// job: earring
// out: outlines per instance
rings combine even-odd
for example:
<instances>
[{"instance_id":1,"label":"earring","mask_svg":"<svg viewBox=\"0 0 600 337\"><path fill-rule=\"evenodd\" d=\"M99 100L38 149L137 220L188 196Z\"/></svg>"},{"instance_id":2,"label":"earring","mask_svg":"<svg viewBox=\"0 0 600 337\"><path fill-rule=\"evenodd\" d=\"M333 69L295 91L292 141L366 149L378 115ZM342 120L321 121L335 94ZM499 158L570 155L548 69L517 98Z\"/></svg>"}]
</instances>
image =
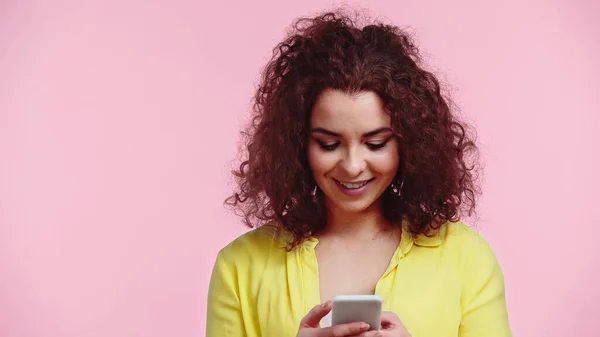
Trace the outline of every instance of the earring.
<instances>
[{"instance_id":1,"label":"earring","mask_svg":"<svg viewBox=\"0 0 600 337\"><path fill-rule=\"evenodd\" d=\"M400 182L399 186L395 183L390 184L390 192L398 196L401 196L402 192L401 192L403 185L404 181L403 178Z\"/></svg>"},{"instance_id":2,"label":"earring","mask_svg":"<svg viewBox=\"0 0 600 337\"><path fill-rule=\"evenodd\" d=\"M318 186L316 184L315 186L311 192L312 200L312 201L314 204L318 204L318 200L317 193Z\"/></svg>"}]
</instances>

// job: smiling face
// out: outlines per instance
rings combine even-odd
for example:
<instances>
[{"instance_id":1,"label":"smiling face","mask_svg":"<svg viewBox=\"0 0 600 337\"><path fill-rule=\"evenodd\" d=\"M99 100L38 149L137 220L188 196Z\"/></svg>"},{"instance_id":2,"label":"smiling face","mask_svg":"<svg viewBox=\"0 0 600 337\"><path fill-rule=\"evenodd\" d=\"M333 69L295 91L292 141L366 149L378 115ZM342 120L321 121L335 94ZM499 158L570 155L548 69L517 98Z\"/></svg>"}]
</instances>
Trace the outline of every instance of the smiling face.
<instances>
[{"instance_id":1,"label":"smiling face","mask_svg":"<svg viewBox=\"0 0 600 337\"><path fill-rule=\"evenodd\" d=\"M344 212L361 212L376 204L382 194L392 182L397 172L399 163L398 142L392 131L390 117L386 112L378 95L372 92L363 92L352 94L337 90L325 90L318 98L313 108L310 121L310 139L308 147L308 159L315 180L318 186L324 193L328 207L335 207Z\"/></svg>"}]
</instances>

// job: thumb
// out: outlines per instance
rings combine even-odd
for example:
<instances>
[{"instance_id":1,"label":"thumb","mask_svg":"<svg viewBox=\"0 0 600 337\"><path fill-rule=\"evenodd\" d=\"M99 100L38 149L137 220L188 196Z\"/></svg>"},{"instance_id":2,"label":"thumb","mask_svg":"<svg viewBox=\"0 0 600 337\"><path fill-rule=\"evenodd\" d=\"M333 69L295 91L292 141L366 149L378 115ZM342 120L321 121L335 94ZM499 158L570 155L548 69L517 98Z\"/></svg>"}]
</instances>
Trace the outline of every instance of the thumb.
<instances>
[{"instance_id":1,"label":"thumb","mask_svg":"<svg viewBox=\"0 0 600 337\"><path fill-rule=\"evenodd\" d=\"M310 312L303 318L300 324L301 327L318 328L322 318L330 312L332 307L331 304L331 300L322 304L316 306L312 308Z\"/></svg>"}]
</instances>

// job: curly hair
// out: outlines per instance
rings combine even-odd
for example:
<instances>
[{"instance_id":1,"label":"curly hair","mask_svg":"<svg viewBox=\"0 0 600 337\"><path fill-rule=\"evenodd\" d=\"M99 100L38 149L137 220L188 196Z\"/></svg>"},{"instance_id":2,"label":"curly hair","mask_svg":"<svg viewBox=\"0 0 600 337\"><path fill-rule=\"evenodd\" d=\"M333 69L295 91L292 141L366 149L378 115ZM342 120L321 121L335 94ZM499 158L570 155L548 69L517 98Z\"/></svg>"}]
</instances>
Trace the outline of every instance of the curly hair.
<instances>
[{"instance_id":1,"label":"curly hair","mask_svg":"<svg viewBox=\"0 0 600 337\"><path fill-rule=\"evenodd\" d=\"M294 22L286 39L275 48L272 58L264 70L261 81L254 97L252 120L242 134L245 151L241 165L233 173L237 182L237 189L225 202L238 211L250 228L274 222L294 236L287 248L291 249L324 228L326 213L322 192L313 197L312 192L316 184L308 163L307 151L310 113L318 95L325 89L336 89L351 93L369 90L378 94L391 118L391 125L400 144L400 168L392 185L401 186L401 193L383 193L382 198L382 213L389 222L401 226L405 222L407 231L413 236L434 234L444 222L458 220L465 211L471 216L475 208L477 193L477 149L465 123L459 121L450 101L442 92L440 83L432 73L423 69L419 52L409 35L398 27L375 22L359 28L349 16L334 12L330 12L311 18L301 18Z\"/></svg>"}]
</instances>

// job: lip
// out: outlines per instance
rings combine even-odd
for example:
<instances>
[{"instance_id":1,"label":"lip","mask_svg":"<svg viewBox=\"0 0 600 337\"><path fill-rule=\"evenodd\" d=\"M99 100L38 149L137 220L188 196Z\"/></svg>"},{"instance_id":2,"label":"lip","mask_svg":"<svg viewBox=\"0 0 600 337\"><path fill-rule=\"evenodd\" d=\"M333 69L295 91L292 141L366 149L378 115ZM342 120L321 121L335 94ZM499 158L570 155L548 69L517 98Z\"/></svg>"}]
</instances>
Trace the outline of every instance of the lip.
<instances>
[{"instance_id":1,"label":"lip","mask_svg":"<svg viewBox=\"0 0 600 337\"><path fill-rule=\"evenodd\" d=\"M343 193L349 196L356 197L360 196L365 193L365 192L370 186L372 182L375 178L371 178L373 179L358 181L354 181L350 182L344 181L344 183L348 183L357 184L366 183L365 185L359 188L355 189L349 189L343 186L339 180L333 179L335 181L336 185L340 190Z\"/></svg>"},{"instance_id":2,"label":"lip","mask_svg":"<svg viewBox=\"0 0 600 337\"><path fill-rule=\"evenodd\" d=\"M335 180L338 182L344 183L347 184L360 184L371 181L373 178L371 179L364 180L358 181L342 181L334 179Z\"/></svg>"}]
</instances>

